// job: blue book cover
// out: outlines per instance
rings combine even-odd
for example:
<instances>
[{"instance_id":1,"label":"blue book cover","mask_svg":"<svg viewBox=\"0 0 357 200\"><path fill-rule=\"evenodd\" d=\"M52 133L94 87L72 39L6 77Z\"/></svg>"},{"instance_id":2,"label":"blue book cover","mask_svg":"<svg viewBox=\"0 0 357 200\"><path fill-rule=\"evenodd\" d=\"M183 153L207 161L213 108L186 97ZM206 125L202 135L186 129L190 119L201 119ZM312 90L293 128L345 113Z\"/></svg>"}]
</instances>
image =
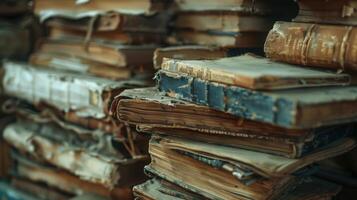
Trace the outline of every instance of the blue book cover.
<instances>
[{"instance_id":1,"label":"blue book cover","mask_svg":"<svg viewBox=\"0 0 357 200\"><path fill-rule=\"evenodd\" d=\"M161 70L156 77L159 89L164 92L169 96L207 106L211 108L229 113L233 115L247 119L268 123L287 128L313 128L323 126L352 122L357 120L357 86L335 87L327 87L295 89L272 91L257 91L234 86L230 86L213 82L205 81L201 79L177 73L169 72Z\"/></svg>"}]
</instances>

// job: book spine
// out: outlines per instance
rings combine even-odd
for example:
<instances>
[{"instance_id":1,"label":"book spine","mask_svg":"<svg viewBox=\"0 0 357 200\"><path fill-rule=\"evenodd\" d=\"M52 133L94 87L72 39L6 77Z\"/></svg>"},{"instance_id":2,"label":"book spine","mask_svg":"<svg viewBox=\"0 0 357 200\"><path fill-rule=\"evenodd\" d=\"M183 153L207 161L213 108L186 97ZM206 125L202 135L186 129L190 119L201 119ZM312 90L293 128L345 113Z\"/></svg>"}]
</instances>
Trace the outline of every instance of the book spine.
<instances>
[{"instance_id":1,"label":"book spine","mask_svg":"<svg viewBox=\"0 0 357 200\"><path fill-rule=\"evenodd\" d=\"M344 26L322 25L306 23L277 22L274 27L270 32L267 38L264 49L267 57L279 61L307 66L311 66L342 70L357 70L357 27L349 26Z\"/></svg>"},{"instance_id":2,"label":"book spine","mask_svg":"<svg viewBox=\"0 0 357 200\"><path fill-rule=\"evenodd\" d=\"M204 81L204 80L176 73L172 73L165 71L160 71L156 77L158 84L160 90L167 93L169 96L207 106L214 109L232 114L239 117L272 124L289 128L293 128L295 124L295 119L296 105L295 103L285 99L271 96L266 93L242 88Z\"/></svg>"}]
</instances>

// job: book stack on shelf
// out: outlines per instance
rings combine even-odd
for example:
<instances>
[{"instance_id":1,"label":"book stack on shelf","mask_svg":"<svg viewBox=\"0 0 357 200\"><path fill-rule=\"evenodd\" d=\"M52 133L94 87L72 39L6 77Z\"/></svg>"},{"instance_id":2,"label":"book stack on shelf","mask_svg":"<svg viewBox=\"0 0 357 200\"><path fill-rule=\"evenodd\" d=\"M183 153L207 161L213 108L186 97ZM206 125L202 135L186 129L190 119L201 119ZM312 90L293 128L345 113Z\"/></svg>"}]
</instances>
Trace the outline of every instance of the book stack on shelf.
<instances>
[{"instance_id":1,"label":"book stack on shelf","mask_svg":"<svg viewBox=\"0 0 357 200\"><path fill-rule=\"evenodd\" d=\"M60 1L52 0L35 0L34 10L47 34L41 38L27 63L9 61L4 62L2 82L5 94L16 98L6 102L5 112L16 114L17 121L7 126L3 134L5 139L14 149L11 156L15 161L13 169L11 184L15 189L19 189L41 199L67 199L80 195L98 195L105 199L132 199L132 186L146 180L142 167L150 161L147 152L148 138L127 127L123 124L113 121L109 116L111 101L125 89L147 87L153 85L154 70L152 60L154 50L161 45L165 38L169 14L165 10L167 2L146 0L126 1L95 0L82 2L71 0Z\"/></svg>"},{"instance_id":2,"label":"book stack on shelf","mask_svg":"<svg viewBox=\"0 0 357 200\"><path fill-rule=\"evenodd\" d=\"M304 32L301 26L290 28L278 21L266 40L265 51L269 58L265 58L251 54L212 60L203 58L199 60L188 60L172 58L162 58L161 69L156 75L157 86L153 88L135 89L126 90L113 100L111 110L115 119L137 127L139 131L151 134L149 149L151 163L145 167L145 172L153 179L134 187L134 195L139 199L253 199L257 200L276 199L331 199L341 191L341 185L335 181L327 181L325 177L319 175L319 163L346 153L355 148L357 91L357 87L353 85L354 75L347 70L356 58L356 54L350 54L354 48L353 28L344 28L350 31L341 44L327 41L323 43L327 38L312 31L320 30L318 25L308 27L309 32ZM331 64L332 61L310 60L309 53L320 51L330 53L328 59L336 61L332 56L343 56L344 70L338 73L312 67L319 62ZM295 33L303 38L292 41ZM303 63L286 62L294 59ZM316 44L313 37L323 45ZM286 55L287 52L297 53L292 55ZM311 55L315 60L321 57ZM341 51L341 46L349 47ZM302 55L302 59L295 59Z\"/></svg>"}]
</instances>

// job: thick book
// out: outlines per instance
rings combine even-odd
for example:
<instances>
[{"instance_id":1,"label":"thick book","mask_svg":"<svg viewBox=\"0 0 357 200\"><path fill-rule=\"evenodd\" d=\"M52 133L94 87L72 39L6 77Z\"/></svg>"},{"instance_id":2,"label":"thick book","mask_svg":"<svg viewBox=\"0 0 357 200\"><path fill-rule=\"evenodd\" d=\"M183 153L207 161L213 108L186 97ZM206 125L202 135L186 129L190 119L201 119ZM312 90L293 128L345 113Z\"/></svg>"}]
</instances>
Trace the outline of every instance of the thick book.
<instances>
[{"instance_id":1,"label":"thick book","mask_svg":"<svg viewBox=\"0 0 357 200\"><path fill-rule=\"evenodd\" d=\"M169 1L140 0L123 0L119 1L115 0L92 0L88 1L68 0L56 1L58 0L36 0L34 7L34 11L36 15L43 16L52 15L53 12L58 13L58 12L67 13L73 13L78 14L86 12L90 12L94 14L99 14L104 12L113 11L128 14L135 14L133 15L145 14L149 15L162 10L166 8Z\"/></svg>"},{"instance_id":2,"label":"thick book","mask_svg":"<svg viewBox=\"0 0 357 200\"><path fill-rule=\"evenodd\" d=\"M338 141L334 142L320 150L298 159L292 159L260 152L253 151L237 148L207 143L189 140L181 138L169 136L161 136L157 137L153 136L150 141L149 150L150 155L159 158L169 156L166 154L159 154L157 149L166 150L177 153L167 158L169 159L175 157L174 155L179 155L188 157L214 167L224 170L232 175L236 175L236 180L248 185L262 179L260 177L272 179L277 178L283 178L292 175L305 167L322 160L338 156L343 154L351 150L356 146L356 142L355 138L351 137ZM150 164L152 165L156 165L155 161ZM231 168L226 166L231 166Z\"/></svg>"},{"instance_id":3,"label":"thick book","mask_svg":"<svg viewBox=\"0 0 357 200\"><path fill-rule=\"evenodd\" d=\"M152 174L166 180L176 184L202 196L209 199L254 199L259 200L272 199L283 191L290 185L294 183L295 178L291 176L280 178L260 179L248 185L239 180L240 175L245 176L246 172L236 168L234 168L236 165L225 164L211 159L196 159L190 154L185 154L177 148L171 148L168 146L163 144L164 141L159 138L152 137L150 142L149 149L152 161L145 169L146 173ZM231 170L237 170L236 177Z\"/></svg>"},{"instance_id":4,"label":"thick book","mask_svg":"<svg viewBox=\"0 0 357 200\"><path fill-rule=\"evenodd\" d=\"M310 66L340 70L357 70L357 27L351 26L329 25L324 25L309 23L277 22L267 37L264 49L267 57L273 60L306 66Z\"/></svg>"},{"instance_id":5,"label":"thick book","mask_svg":"<svg viewBox=\"0 0 357 200\"><path fill-rule=\"evenodd\" d=\"M240 48L259 48L263 46L266 38L267 32L255 32L251 33L247 32L242 33L232 32L210 31L201 32L203 31L180 30L176 30L167 40L170 45L192 45L215 46L221 47Z\"/></svg>"},{"instance_id":6,"label":"thick book","mask_svg":"<svg viewBox=\"0 0 357 200\"><path fill-rule=\"evenodd\" d=\"M289 15L293 15L297 8L293 2L281 0L273 0L268 2L263 0L223 0L219 1L213 0L206 0L203 5L201 0L188 0L184 1L180 0L175 0L175 6L178 11L185 12L217 11L233 11L241 13L248 15L268 15L277 14L284 15L288 14Z\"/></svg>"},{"instance_id":7,"label":"thick book","mask_svg":"<svg viewBox=\"0 0 357 200\"><path fill-rule=\"evenodd\" d=\"M42 51L38 51L40 52L33 53L30 57L29 63L36 66L47 68L51 68L61 70L74 72L84 74L90 74L99 77L115 80L122 80L131 78L132 72L129 67L119 67L112 65L106 64L77 56L74 56L67 53L49 53Z\"/></svg>"},{"instance_id":8,"label":"thick book","mask_svg":"<svg viewBox=\"0 0 357 200\"><path fill-rule=\"evenodd\" d=\"M255 90L267 90L284 89L310 87L322 86L347 85L350 83L350 78L348 74L338 74L326 71L321 71L278 62L271 61L268 59L249 54L239 56L219 59L210 61L211 60L186 60L164 59L161 69L166 71L183 74L189 76L195 77L207 81L211 81L234 86L238 86Z\"/></svg>"},{"instance_id":9,"label":"thick book","mask_svg":"<svg viewBox=\"0 0 357 200\"><path fill-rule=\"evenodd\" d=\"M8 62L4 64L3 87L6 94L37 104L41 102L45 102L55 107L60 110L66 111L71 110L84 117L103 118L108 114L110 104L112 99L125 89L136 87L142 87L146 85L145 81L137 80L115 81L84 75L54 70L38 69L26 64Z\"/></svg>"},{"instance_id":10,"label":"thick book","mask_svg":"<svg viewBox=\"0 0 357 200\"><path fill-rule=\"evenodd\" d=\"M55 188L63 193L70 194L71 196L80 195L84 193L91 193L103 196L108 198L112 195L115 196L115 194L122 193L122 197L127 196L126 200L132 196L131 190L128 186L116 187L112 190L109 189L100 184L90 182L86 180L82 180L76 176L64 170L42 164L29 159L25 157L15 153L13 155L17 162L17 164L14 168L14 176L17 177L15 184L19 186L17 187L25 186L22 180L26 180L35 184L44 183L51 188Z\"/></svg>"},{"instance_id":11,"label":"thick book","mask_svg":"<svg viewBox=\"0 0 357 200\"><path fill-rule=\"evenodd\" d=\"M312 1L308 0L298 0L297 2L299 5L299 12L297 16L293 21L299 22L303 22L325 24L346 25L357 26L357 0L344 0L334 1L316 0Z\"/></svg>"},{"instance_id":12,"label":"thick book","mask_svg":"<svg viewBox=\"0 0 357 200\"><path fill-rule=\"evenodd\" d=\"M178 13L173 25L175 29L188 29L198 31L209 31L232 32L268 32L272 28L274 23L274 19L270 17L253 15L246 15L235 12L190 12Z\"/></svg>"},{"instance_id":13,"label":"thick book","mask_svg":"<svg viewBox=\"0 0 357 200\"><path fill-rule=\"evenodd\" d=\"M239 55L244 54L250 52L258 53L262 54L263 53L260 49L256 48L222 48L210 46L190 45L185 45L183 46L177 46L161 48L157 48L154 53L153 61L155 69L160 69L164 58L169 58L183 60L213 60L226 57L230 57Z\"/></svg>"},{"instance_id":14,"label":"thick book","mask_svg":"<svg viewBox=\"0 0 357 200\"><path fill-rule=\"evenodd\" d=\"M6 141L19 151L36 158L45 163L51 164L59 168L70 172L82 179L95 183L100 184L110 189L114 188L117 184L134 184L142 179L140 175L143 166L147 163L148 159L146 155L136 156L133 160L127 157L119 151L112 148L108 141L96 141L90 137L85 137L68 130L66 130L52 124L40 124L31 122L22 121L8 125L4 131L4 137Z\"/></svg>"},{"instance_id":15,"label":"thick book","mask_svg":"<svg viewBox=\"0 0 357 200\"><path fill-rule=\"evenodd\" d=\"M202 196L183 188L176 185L165 180L158 178L153 178L139 185L133 187L133 192L135 197L139 200L168 200L166 199L175 200L193 200L195 199L199 200L203 200L208 199Z\"/></svg>"},{"instance_id":16,"label":"thick book","mask_svg":"<svg viewBox=\"0 0 357 200\"><path fill-rule=\"evenodd\" d=\"M139 131L159 134L176 136L188 139L252 150L293 158L304 156L334 141L345 137L354 134L355 130L354 125L350 124L314 129L286 129L264 123L248 120L202 106L191 103L166 96L155 88L145 88L141 89L132 89L126 90L113 100L111 110L111 114L114 118L131 125L136 126Z\"/></svg>"},{"instance_id":17,"label":"thick book","mask_svg":"<svg viewBox=\"0 0 357 200\"><path fill-rule=\"evenodd\" d=\"M115 31L119 34L121 32L139 32L143 34L147 32L156 33L160 33L165 34L167 31L166 27L168 23L169 19L169 15L166 13L160 13L150 16L136 15L132 15L113 12L104 13L99 15L94 15L91 13L81 13L79 16L73 13L64 13L61 12L57 13L53 13L52 16L46 16L50 18L42 18L44 25L48 28L53 28L74 30L86 32L90 29L94 32L98 32ZM95 20L94 26L88 26L91 24L91 20Z\"/></svg>"},{"instance_id":18,"label":"thick book","mask_svg":"<svg viewBox=\"0 0 357 200\"><path fill-rule=\"evenodd\" d=\"M57 40L63 40L67 39L78 40L82 42L83 46L87 45L88 46L90 42L95 42L111 44L121 44L132 45L153 44L162 44L165 39L165 34L161 33L148 32L142 33L144 32L129 32L107 31L101 31L89 32L79 30L71 29L65 29L57 27L49 27L48 34L48 39Z\"/></svg>"},{"instance_id":19,"label":"thick book","mask_svg":"<svg viewBox=\"0 0 357 200\"><path fill-rule=\"evenodd\" d=\"M138 185L133 188L134 194L139 200L164 200L169 199L176 200L180 200L207 199L195 193L183 188L178 186L175 184L159 178L154 178L139 185ZM300 200L325 199L329 199L336 195L340 191L341 187L333 183L316 178L312 177L308 177L302 178L296 184L289 188L280 196L275 199L282 200Z\"/></svg>"},{"instance_id":20,"label":"thick book","mask_svg":"<svg viewBox=\"0 0 357 200\"><path fill-rule=\"evenodd\" d=\"M198 78L181 74L164 71L160 71L156 77L160 91L164 92L169 96L207 106L211 108L229 113L242 118L268 123L288 128L311 128L357 121L356 107L357 103L357 87L353 86L338 87L304 88L286 90L270 91L256 91L240 87L227 85L203 80Z\"/></svg>"},{"instance_id":21,"label":"thick book","mask_svg":"<svg viewBox=\"0 0 357 200\"><path fill-rule=\"evenodd\" d=\"M152 67L152 60L153 54L157 46L155 45L126 45L115 43L111 43L100 41L93 41L87 44L87 48L82 41L78 39L72 38L71 39L67 38L67 39L54 39L45 40L41 41L38 47L37 52L47 53L64 54L69 56L76 57L88 60L88 62L92 61L101 63L103 65L108 65L114 67ZM140 57L140 59L136 58Z\"/></svg>"}]
</instances>

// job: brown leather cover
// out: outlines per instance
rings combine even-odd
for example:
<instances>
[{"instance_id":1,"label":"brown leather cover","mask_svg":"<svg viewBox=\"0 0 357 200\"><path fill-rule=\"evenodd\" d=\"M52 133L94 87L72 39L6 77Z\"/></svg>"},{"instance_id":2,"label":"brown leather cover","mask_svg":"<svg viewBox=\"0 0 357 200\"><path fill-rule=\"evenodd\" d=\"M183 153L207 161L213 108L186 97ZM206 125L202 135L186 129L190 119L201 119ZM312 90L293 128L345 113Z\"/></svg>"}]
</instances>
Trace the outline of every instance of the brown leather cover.
<instances>
[{"instance_id":1,"label":"brown leather cover","mask_svg":"<svg viewBox=\"0 0 357 200\"><path fill-rule=\"evenodd\" d=\"M266 56L274 60L295 64L342 70L357 70L357 27L322 25L306 23L277 22L274 27L270 32L267 38L264 49Z\"/></svg>"}]
</instances>

